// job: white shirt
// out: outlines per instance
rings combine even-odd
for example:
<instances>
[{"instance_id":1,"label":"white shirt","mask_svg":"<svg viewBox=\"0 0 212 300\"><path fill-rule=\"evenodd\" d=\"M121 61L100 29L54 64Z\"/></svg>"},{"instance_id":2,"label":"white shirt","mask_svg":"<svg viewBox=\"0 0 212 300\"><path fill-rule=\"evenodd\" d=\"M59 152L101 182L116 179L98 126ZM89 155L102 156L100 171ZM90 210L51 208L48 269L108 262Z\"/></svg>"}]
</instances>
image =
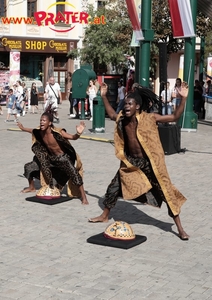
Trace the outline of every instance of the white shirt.
<instances>
[{"instance_id":1,"label":"white shirt","mask_svg":"<svg viewBox=\"0 0 212 300\"><path fill-rule=\"evenodd\" d=\"M167 93L167 102L171 102L171 99L172 93L171 89L166 89L168 90L163 90L161 93L162 100L165 104L166 98L166 91Z\"/></svg>"},{"instance_id":2,"label":"white shirt","mask_svg":"<svg viewBox=\"0 0 212 300\"><path fill-rule=\"evenodd\" d=\"M88 91L89 99L90 100L92 101L96 96L96 91L94 87L89 87Z\"/></svg>"},{"instance_id":3,"label":"white shirt","mask_svg":"<svg viewBox=\"0 0 212 300\"><path fill-rule=\"evenodd\" d=\"M52 100L53 102L57 101L57 98L56 97L57 96L58 97L59 96L60 86L58 83L54 83L54 84L53 86L52 84L50 88L50 84L47 85L45 89L45 93L49 94L48 95L48 98ZM55 96L55 93L57 95ZM53 91L54 89L54 93Z\"/></svg>"},{"instance_id":4,"label":"white shirt","mask_svg":"<svg viewBox=\"0 0 212 300\"><path fill-rule=\"evenodd\" d=\"M20 84L19 87L18 85L15 93L16 98L17 96L17 101L19 102L20 100L20 102L24 99L21 99L21 98L23 94L23 88Z\"/></svg>"},{"instance_id":5,"label":"white shirt","mask_svg":"<svg viewBox=\"0 0 212 300\"><path fill-rule=\"evenodd\" d=\"M125 98L124 89L125 89L124 86L122 86L118 88L118 96L120 100L123 100Z\"/></svg>"}]
</instances>

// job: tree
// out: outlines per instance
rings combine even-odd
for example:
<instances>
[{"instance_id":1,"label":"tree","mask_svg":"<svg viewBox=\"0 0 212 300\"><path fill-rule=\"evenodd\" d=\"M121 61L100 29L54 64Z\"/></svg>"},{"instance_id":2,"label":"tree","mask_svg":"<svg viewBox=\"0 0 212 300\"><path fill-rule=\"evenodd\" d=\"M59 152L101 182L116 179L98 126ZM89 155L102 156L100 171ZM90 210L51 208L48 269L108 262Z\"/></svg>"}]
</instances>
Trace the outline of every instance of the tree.
<instances>
[{"instance_id":1,"label":"tree","mask_svg":"<svg viewBox=\"0 0 212 300\"><path fill-rule=\"evenodd\" d=\"M205 57L212 56L212 41L211 43L212 39L212 32L211 32L207 34L205 41Z\"/></svg>"},{"instance_id":2,"label":"tree","mask_svg":"<svg viewBox=\"0 0 212 300\"><path fill-rule=\"evenodd\" d=\"M168 0L152 0L152 27L155 32L153 45L154 43L156 47L152 47L152 57L158 56L158 50L157 46L160 41L167 43L167 61L169 58L169 54L180 51L184 46L184 39L176 39L173 37L173 33ZM201 38L202 37L206 37L212 29L212 24L210 19L202 13L198 11L197 15L196 26L196 35Z\"/></svg>"},{"instance_id":3,"label":"tree","mask_svg":"<svg viewBox=\"0 0 212 300\"><path fill-rule=\"evenodd\" d=\"M156 43L156 45L160 42L166 42L167 44L167 53L169 54L175 52L177 52L183 48L184 44L184 40L182 39L174 39L173 36L172 26L169 9L168 0L153 0L152 5L152 27L154 31L155 35L154 36L154 43Z\"/></svg>"},{"instance_id":4,"label":"tree","mask_svg":"<svg viewBox=\"0 0 212 300\"><path fill-rule=\"evenodd\" d=\"M87 10L93 21L98 17L104 16L105 24L91 24L86 27L83 43L83 49L80 50L76 49L68 53L68 56L74 58L80 57L82 63L92 63L96 72L106 72L106 66L111 64L118 70L121 68L127 68L127 61L124 54L133 55L136 49L131 47L130 46L132 35L132 27L129 18L126 5L125 0L108 0L107 5L96 10L90 5ZM158 56L158 43L162 41L167 43L167 48L168 58L171 53L180 51L184 46L184 39L177 39L173 38L172 24L171 21L168 0L152 0L152 27L154 31L154 40L151 44L151 60L150 69L151 77L154 77L157 66L156 59ZM205 16L200 12L198 12L196 27L196 32L198 37L207 36L212 29L212 24L210 19Z\"/></svg>"},{"instance_id":5,"label":"tree","mask_svg":"<svg viewBox=\"0 0 212 300\"><path fill-rule=\"evenodd\" d=\"M126 5L124 0L119 0L117 5L115 0L109 0L107 5L96 10L90 4L88 7L88 12L90 16L90 19L95 21L102 20L106 24L98 23L88 25L85 31L83 42L83 47L80 51L78 50L71 51L68 55L73 58L80 57L82 63L92 63L96 72L99 73L104 73L107 69L107 65L111 64L117 69L123 68L126 58L124 54L130 55L134 51L130 48L130 44L132 36L132 30L131 23L128 16Z\"/></svg>"},{"instance_id":6,"label":"tree","mask_svg":"<svg viewBox=\"0 0 212 300\"><path fill-rule=\"evenodd\" d=\"M167 43L167 53L170 53L177 52L183 48L184 44L184 39L177 39L173 38L172 24L171 21L168 0L153 0L153 6L152 4L153 10L152 16L153 16L152 26L155 32L155 41L157 44L160 40ZM206 17L203 13L199 12L197 13L196 28L196 33L198 37L206 36L212 29L212 24L210 20L210 18Z\"/></svg>"}]
</instances>

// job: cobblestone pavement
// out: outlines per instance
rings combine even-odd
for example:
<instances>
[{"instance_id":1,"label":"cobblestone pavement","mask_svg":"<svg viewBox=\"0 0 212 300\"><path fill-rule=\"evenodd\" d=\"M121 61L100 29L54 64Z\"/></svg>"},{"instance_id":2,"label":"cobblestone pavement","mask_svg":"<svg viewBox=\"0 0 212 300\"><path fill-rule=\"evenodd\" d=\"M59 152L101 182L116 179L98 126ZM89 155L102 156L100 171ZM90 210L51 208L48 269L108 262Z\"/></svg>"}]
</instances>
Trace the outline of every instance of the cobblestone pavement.
<instances>
[{"instance_id":1,"label":"cobblestone pavement","mask_svg":"<svg viewBox=\"0 0 212 300\"><path fill-rule=\"evenodd\" d=\"M19 132L14 122L4 123L6 116L6 108L4 108L4 115L0 117L0 133L1 149L0 166L1 170L0 183L0 299L51 300L127 300L136 299L161 300L168 299L177 300L212 299L212 223L211 219L212 205L211 188L212 168L212 149L211 126L199 124L197 132L181 132L181 147L188 149L185 153L166 156L167 167L173 182L188 199L182 208L181 218L184 227L191 237L189 241L182 241L177 237L174 222L168 215L166 206L157 209L131 201L119 200L116 207L111 211L109 223L88 224L88 218L101 214L103 197L107 186L117 171L119 163L114 154L114 148L112 143L114 123L107 118L105 122L106 133L96 134L91 132L92 122L85 120L87 127L82 138L72 143L76 150L80 155L84 165L84 183L89 202L89 206L82 206L79 199L68 200L64 193L64 202L53 205L47 205L33 201L33 194L21 194L20 190L28 185L23 175L23 165L32 159L31 144L31 136L27 133ZM115 220L121 220L129 222L136 234L147 236L146 242L128 250L90 244L86 242L88 237L103 232L108 224ZM61 119L60 127L66 128L68 132L75 133L75 127L79 120L69 119L67 114L69 103L64 101L59 111ZM27 127L36 127L39 123L40 114L28 114L19 120ZM94 137L100 141L92 141ZM103 138L109 142L101 142Z\"/></svg>"}]
</instances>

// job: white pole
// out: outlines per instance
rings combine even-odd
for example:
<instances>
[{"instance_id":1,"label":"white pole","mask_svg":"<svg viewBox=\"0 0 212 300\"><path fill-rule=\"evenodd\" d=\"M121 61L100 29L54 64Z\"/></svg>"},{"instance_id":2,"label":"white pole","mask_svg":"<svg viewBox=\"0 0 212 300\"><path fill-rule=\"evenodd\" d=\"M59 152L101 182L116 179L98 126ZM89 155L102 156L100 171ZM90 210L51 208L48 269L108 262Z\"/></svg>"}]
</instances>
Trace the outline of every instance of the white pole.
<instances>
[{"instance_id":1,"label":"white pole","mask_svg":"<svg viewBox=\"0 0 212 300\"><path fill-rule=\"evenodd\" d=\"M191 70L192 62L192 58L190 61L189 71L188 78L188 85L189 87L190 80ZM186 102L185 105L183 115L182 127L183 129L185 118L186 106Z\"/></svg>"}]
</instances>

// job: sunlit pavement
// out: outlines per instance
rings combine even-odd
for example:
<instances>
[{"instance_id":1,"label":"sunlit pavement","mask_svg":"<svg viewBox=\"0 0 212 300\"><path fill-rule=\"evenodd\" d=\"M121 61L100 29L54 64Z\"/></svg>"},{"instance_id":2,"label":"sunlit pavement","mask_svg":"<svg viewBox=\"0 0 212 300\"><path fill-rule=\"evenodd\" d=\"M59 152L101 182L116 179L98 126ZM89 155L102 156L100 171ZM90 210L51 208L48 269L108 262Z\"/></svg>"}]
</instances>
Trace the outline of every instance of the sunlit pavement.
<instances>
[{"instance_id":1,"label":"sunlit pavement","mask_svg":"<svg viewBox=\"0 0 212 300\"><path fill-rule=\"evenodd\" d=\"M33 154L31 150L31 135L19 130L14 122L5 123L6 107L3 115L0 116L0 133L1 149L0 166L1 170L0 185L0 209L1 213L0 224L0 298L4 300L11 299L55 299L76 300L111 299L117 300L134 299L174 300L197 299L212 299L212 246L211 235L212 223L211 219L212 203L211 191L212 165L212 151L211 126L199 123L197 132L181 132L181 147L186 149L185 153L166 156L167 167L173 183L186 197L188 201L182 206L181 218L185 231L191 236L189 241L181 241L177 236L176 226L167 213L166 204L160 210L131 201L119 200L116 207L111 211L109 223L88 224L88 218L101 214L103 197L107 186L119 167L119 162L114 155L113 136L114 122L106 118L105 123L105 133L97 134L92 132L92 122L85 120L86 128L82 138L71 143L82 158L84 170L84 184L89 202L89 206L83 206L78 198L52 205L35 202L34 194L21 194L20 191L27 186L27 180L22 176L24 164L32 160ZM128 221L136 234L147 236L147 241L128 250L90 244L86 242L87 238L104 231L107 226L116 220ZM54 125L65 129L74 134L79 120L68 118L69 102L65 101L59 110L60 124ZM27 114L19 120L27 127L35 127L39 125L40 114ZM39 188L39 181L35 184ZM63 195L65 201L66 190Z\"/></svg>"}]
</instances>

